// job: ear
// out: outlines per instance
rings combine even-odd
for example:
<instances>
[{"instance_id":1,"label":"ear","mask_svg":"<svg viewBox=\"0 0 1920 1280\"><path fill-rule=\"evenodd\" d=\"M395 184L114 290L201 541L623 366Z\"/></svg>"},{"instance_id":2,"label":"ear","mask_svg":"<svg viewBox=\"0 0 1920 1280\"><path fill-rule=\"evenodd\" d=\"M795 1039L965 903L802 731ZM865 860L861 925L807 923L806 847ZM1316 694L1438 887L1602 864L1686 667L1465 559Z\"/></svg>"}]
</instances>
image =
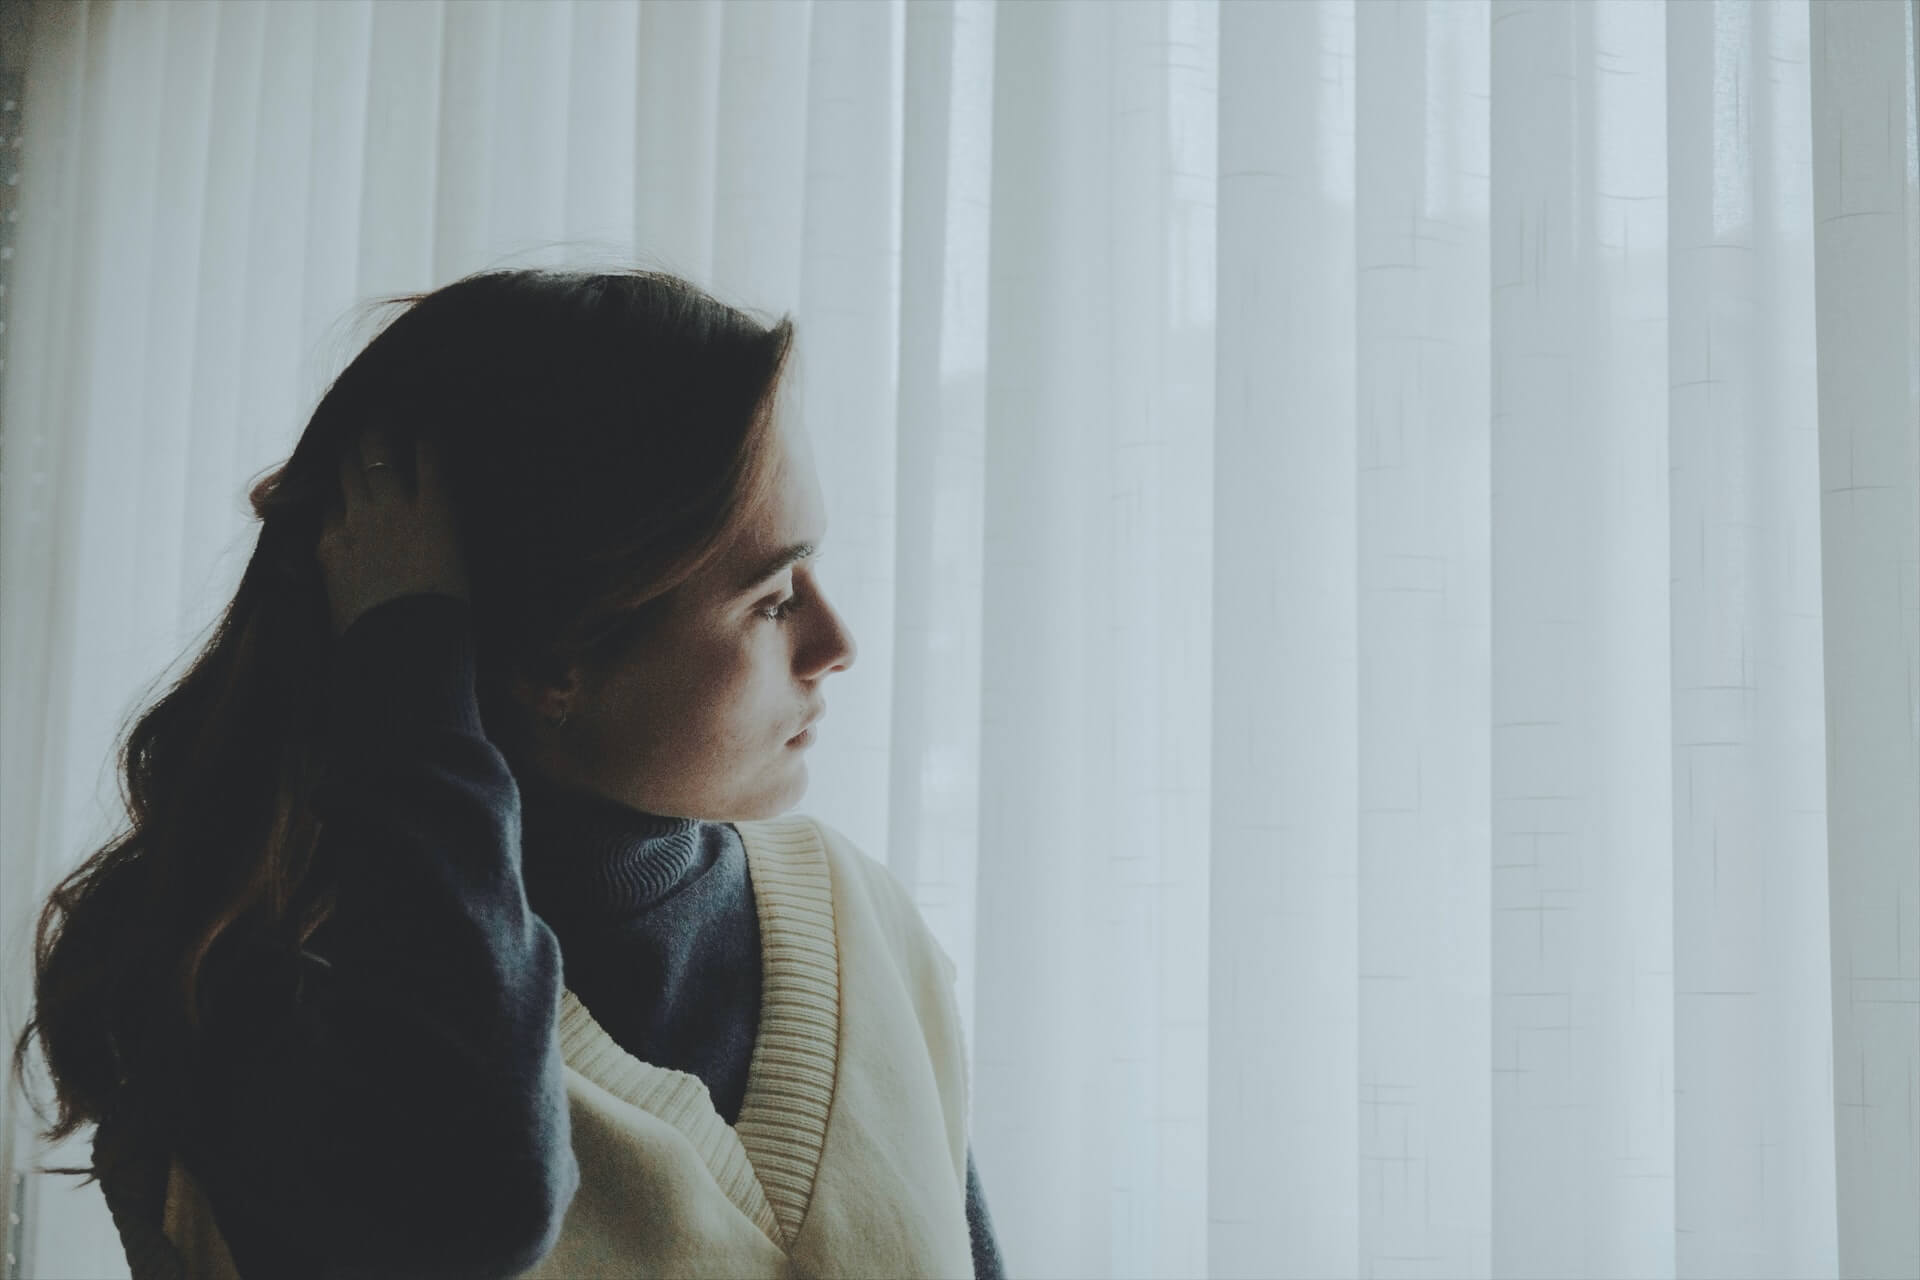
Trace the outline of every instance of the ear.
<instances>
[{"instance_id":1,"label":"ear","mask_svg":"<svg viewBox=\"0 0 1920 1280\"><path fill-rule=\"evenodd\" d=\"M582 683L578 670L570 667L563 670L553 669L536 672L524 668L516 671L511 680L510 689L515 702L537 723L548 723L577 706Z\"/></svg>"}]
</instances>

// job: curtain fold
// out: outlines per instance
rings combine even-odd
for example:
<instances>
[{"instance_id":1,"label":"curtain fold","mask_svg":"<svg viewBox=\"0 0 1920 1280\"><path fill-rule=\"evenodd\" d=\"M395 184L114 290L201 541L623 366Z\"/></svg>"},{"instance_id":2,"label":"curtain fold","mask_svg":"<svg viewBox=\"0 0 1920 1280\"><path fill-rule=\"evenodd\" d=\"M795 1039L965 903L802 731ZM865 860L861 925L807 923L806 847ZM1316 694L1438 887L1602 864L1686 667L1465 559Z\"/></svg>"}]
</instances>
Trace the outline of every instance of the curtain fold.
<instances>
[{"instance_id":1,"label":"curtain fold","mask_svg":"<svg viewBox=\"0 0 1920 1280\"><path fill-rule=\"evenodd\" d=\"M1804 520L1818 525L1824 613L1818 638L1825 699L1827 888L1831 926L1832 1071L1841 1274L1890 1275L1920 1267L1920 949L1914 912L1920 898L1920 523L1920 144L1915 126L1919 4L1814 3L1810 14L1813 206L1816 240L1817 407L1821 502ZM1801 966L1779 963L1771 972L1798 986L1806 976Z\"/></svg>"},{"instance_id":2,"label":"curtain fold","mask_svg":"<svg viewBox=\"0 0 1920 1280\"><path fill-rule=\"evenodd\" d=\"M25 1012L32 919L53 879L117 831L116 737L209 632L253 545L246 485L285 456L328 381L368 337L359 303L496 265L658 266L798 329L799 398L832 516L822 576L860 642L802 803L891 866L960 967L978 1166L1010 1273L1040 1277L1912 1276L1920 1273L1920 118L1914 0L1051 0L309 0L35 4L26 7L18 110L0 116L16 231L0 268L0 1026L12 1040ZM126 1275L99 1192L31 1174L6 1244L26 1276ZM85 1158L85 1137L45 1152L12 1094L0 1130L6 1173Z\"/></svg>"}]
</instances>

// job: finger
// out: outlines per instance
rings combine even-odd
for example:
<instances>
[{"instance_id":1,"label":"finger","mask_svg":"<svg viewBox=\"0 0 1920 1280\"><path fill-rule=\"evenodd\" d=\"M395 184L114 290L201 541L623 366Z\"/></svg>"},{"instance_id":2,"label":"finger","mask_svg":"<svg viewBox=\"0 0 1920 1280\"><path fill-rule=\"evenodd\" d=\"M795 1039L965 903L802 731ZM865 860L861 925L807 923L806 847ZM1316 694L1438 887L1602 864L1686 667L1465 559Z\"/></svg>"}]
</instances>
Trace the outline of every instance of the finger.
<instances>
[{"instance_id":1,"label":"finger","mask_svg":"<svg viewBox=\"0 0 1920 1280\"><path fill-rule=\"evenodd\" d=\"M343 451L338 462L342 518L350 518L355 508L363 508L371 504L371 494L361 467L359 444L356 443Z\"/></svg>"},{"instance_id":2,"label":"finger","mask_svg":"<svg viewBox=\"0 0 1920 1280\"><path fill-rule=\"evenodd\" d=\"M415 493L419 495L431 495L436 497L440 494L442 475L437 447L423 435L415 437L414 450Z\"/></svg>"},{"instance_id":3,"label":"finger","mask_svg":"<svg viewBox=\"0 0 1920 1280\"><path fill-rule=\"evenodd\" d=\"M360 441L361 473L369 495L382 492L382 485L404 490L404 482L400 479L393 457L393 448L385 432L378 428L370 428L363 432ZM385 464L376 468L375 463Z\"/></svg>"}]
</instances>

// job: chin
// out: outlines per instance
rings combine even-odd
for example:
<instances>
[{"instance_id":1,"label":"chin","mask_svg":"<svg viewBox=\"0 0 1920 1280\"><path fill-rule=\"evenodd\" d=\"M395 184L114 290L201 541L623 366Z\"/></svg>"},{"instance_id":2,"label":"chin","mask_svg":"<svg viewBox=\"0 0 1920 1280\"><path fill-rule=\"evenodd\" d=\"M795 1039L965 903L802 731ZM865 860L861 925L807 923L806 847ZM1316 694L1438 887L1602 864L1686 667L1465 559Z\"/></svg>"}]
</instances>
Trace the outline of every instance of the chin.
<instances>
[{"instance_id":1,"label":"chin","mask_svg":"<svg viewBox=\"0 0 1920 1280\"><path fill-rule=\"evenodd\" d=\"M803 798L807 790L808 779L804 762L796 755L795 760L786 772L786 776L731 806L730 821L753 821L777 817L793 809Z\"/></svg>"}]
</instances>

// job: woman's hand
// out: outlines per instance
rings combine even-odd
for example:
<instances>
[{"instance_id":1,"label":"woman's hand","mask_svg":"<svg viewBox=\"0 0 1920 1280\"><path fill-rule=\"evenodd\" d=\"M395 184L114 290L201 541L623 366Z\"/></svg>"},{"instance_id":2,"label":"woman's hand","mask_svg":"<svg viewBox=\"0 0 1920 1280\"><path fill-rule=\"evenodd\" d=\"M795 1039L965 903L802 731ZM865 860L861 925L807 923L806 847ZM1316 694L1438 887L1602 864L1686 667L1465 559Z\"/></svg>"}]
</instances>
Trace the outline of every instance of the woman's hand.
<instances>
[{"instance_id":1,"label":"woman's hand","mask_svg":"<svg viewBox=\"0 0 1920 1280\"><path fill-rule=\"evenodd\" d=\"M339 480L345 507L329 507L315 549L323 571L335 636L342 635L361 614L387 600L410 594L437 593L470 598L465 566L435 447L423 438L415 439L414 471L417 481L412 491L394 461L390 439L379 428L368 428L340 459Z\"/></svg>"}]
</instances>

